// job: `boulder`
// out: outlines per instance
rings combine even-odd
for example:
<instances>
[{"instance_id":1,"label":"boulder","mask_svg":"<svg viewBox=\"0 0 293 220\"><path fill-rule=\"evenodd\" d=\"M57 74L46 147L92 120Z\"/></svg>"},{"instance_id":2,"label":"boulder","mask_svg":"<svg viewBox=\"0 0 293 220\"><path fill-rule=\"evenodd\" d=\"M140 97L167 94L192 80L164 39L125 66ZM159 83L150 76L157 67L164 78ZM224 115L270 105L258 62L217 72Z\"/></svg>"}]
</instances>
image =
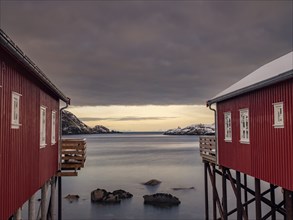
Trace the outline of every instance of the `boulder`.
<instances>
[{"instance_id":1,"label":"boulder","mask_svg":"<svg viewBox=\"0 0 293 220\"><path fill-rule=\"evenodd\" d=\"M122 199L125 199L133 197L134 196L130 193L120 189L121 190L116 190L112 192L108 192L104 189L99 189L99 188L91 192L91 200L92 202L109 203L120 203Z\"/></svg>"},{"instance_id":2,"label":"boulder","mask_svg":"<svg viewBox=\"0 0 293 220\"><path fill-rule=\"evenodd\" d=\"M155 186L161 183L161 181L154 179L148 181L142 184L145 184L143 185Z\"/></svg>"},{"instance_id":3,"label":"boulder","mask_svg":"<svg viewBox=\"0 0 293 220\"><path fill-rule=\"evenodd\" d=\"M116 195L120 198L118 199L125 199L132 198L133 196L132 194L121 189L117 190L116 190L112 192L114 194L112 195Z\"/></svg>"},{"instance_id":4,"label":"boulder","mask_svg":"<svg viewBox=\"0 0 293 220\"><path fill-rule=\"evenodd\" d=\"M91 201L94 202L102 202L104 197L107 195L107 191L103 189L99 189L99 188L91 192Z\"/></svg>"},{"instance_id":5,"label":"boulder","mask_svg":"<svg viewBox=\"0 0 293 220\"><path fill-rule=\"evenodd\" d=\"M162 193L155 193L157 194L149 195L145 195L143 196L144 200L144 204L148 204L156 206L170 206L179 205L181 203L179 199L176 197L170 194Z\"/></svg>"},{"instance_id":6,"label":"boulder","mask_svg":"<svg viewBox=\"0 0 293 220\"><path fill-rule=\"evenodd\" d=\"M76 201L80 198L79 195L73 195L69 194L65 197L63 198L67 199L71 204L73 201Z\"/></svg>"},{"instance_id":7,"label":"boulder","mask_svg":"<svg viewBox=\"0 0 293 220\"><path fill-rule=\"evenodd\" d=\"M114 195L113 193L106 193L108 194L104 197L102 202L105 203L119 203L121 202L121 198L120 200L118 195Z\"/></svg>"},{"instance_id":8,"label":"boulder","mask_svg":"<svg viewBox=\"0 0 293 220\"><path fill-rule=\"evenodd\" d=\"M173 188L171 189L176 191L179 190L195 190L195 187L190 187L186 188L182 187L177 187L179 188Z\"/></svg>"}]
</instances>

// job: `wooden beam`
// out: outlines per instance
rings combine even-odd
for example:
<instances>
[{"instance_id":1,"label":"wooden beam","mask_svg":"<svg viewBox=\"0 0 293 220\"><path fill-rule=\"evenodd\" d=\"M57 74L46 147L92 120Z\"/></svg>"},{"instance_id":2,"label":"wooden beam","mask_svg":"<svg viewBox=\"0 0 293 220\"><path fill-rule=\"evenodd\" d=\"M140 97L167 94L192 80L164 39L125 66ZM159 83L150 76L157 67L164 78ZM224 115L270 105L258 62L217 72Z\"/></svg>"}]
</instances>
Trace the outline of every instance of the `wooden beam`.
<instances>
[{"instance_id":1,"label":"wooden beam","mask_svg":"<svg viewBox=\"0 0 293 220\"><path fill-rule=\"evenodd\" d=\"M213 198L212 202L213 206L213 219L216 220L217 218L217 207L216 200L217 202L216 195L216 179L215 170L215 166L213 163L212 168L212 174L211 179L213 183L212 186Z\"/></svg>"},{"instance_id":2,"label":"wooden beam","mask_svg":"<svg viewBox=\"0 0 293 220\"><path fill-rule=\"evenodd\" d=\"M74 171L75 172L58 172L57 174L58 178L60 176L78 176L78 172Z\"/></svg>"},{"instance_id":3,"label":"wooden beam","mask_svg":"<svg viewBox=\"0 0 293 220\"><path fill-rule=\"evenodd\" d=\"M221 216L222 219L223 217L223 212L221 204L218 193L217 191L215 182L213 180L213 174L212 174L210 166L206 167L208 168L208 171L212 185L212 186L215 191L215 196L217 207L218 205L219 212Z\"/></svg>"},{"instance_id":4,"label":"wooden beam","mask_svg":"<svg viewBox=\"0 0 293 220\"><path fill-rule=\"evenodd\" d=\"M46 220L47 213L46 212L47 193L47 182L45 182L45 183L41 189L41 220Z\"/></svg>"},{"instance_id":5,"label":"wooden beam","mask_svg":"<svg viewBox=\"0 0 293 220\"><path fill-rule=\"evenodd\" d=\"M243 213L243 208L241 198L241 179L240 172L238 171L236 171L236 187L237 185L236 191L237 207L237 219L240 220L242 219Z\"/></svg>"},{"instance_id":6,"label":"wooden beam","mask_svg":"<svg viewBox=\"0 0 293 220\"><path fill-rule=\"evenodd\" d=\"M49 209L51 220L56 220L55 208L56 204L56 177L52 177L51 182L51 195L50 202L51 200L50 207L50 211Z\"/></svg>"},{"instance_id":7,"label":"wooden beam","mask_svg":"<svg viewBox=\"0 0 293 220\"><path fill-rule=\"evenodd\" d=\"M19 208L18 208L15 214L15 220L21 220L22 218L22 207L21 207Z\"/></svg>"},{"instance_id":8,"label":"wooden beam","mask_svg":"<svg viewBox=\"0 0 293 220\"><path fill-rule=\"evenodd\" d=\"M209 198L208 191L208 179L207 175L208 169L207 171L207 166L209 166L208 162L204 162L204 177L205 193L205 219L208 220L209 220L209 205L208 196Z\"/></svg>"},{"instance_id":9,"label":"wooden beam","mask_svg":"<svg viewBox=\"0 0 293 220\"><path fill-rule=\"evenodd\" d=\"M237 200L237 190L235 186L235 182L237 185L237 181L233 179L232 175L231 174L229 169L227 169L227 174L230 181L230 183L236 197ZM241 203L243 218L246 220L248 219L248 218L245 212L243 205ZM241 183L240 186L242 186ZM242 217L240 218L241 220L242 218Z\"/></svg>"},{"instance_id":10,"label":"wooden beam","mask_svg":"<svg viewBox=\"0 0 293 220\"><path fill-rule=\"evenodd\" d=\"M270 184L270 195L271 201L274 205L275 203L275 188L273 184ZM276 210L274 206L271 206L271 214L272 212L271 216L271 220L276 220Z\"/></svg>"},{"instance_id":11,"label":"wooden beam","mask_svg":"<svg viewBox=\"0 0 293 220\"><path fill-rule=\"evenodd\" d=\"M69 164L65 163L62 163L61 166L62 169L77 169L82 167L82 164L76 164L78 163L71 164L67 163Z\"/></svg>"},{"instance_id":12,"label":"wooden beam","mask_svg":"<svg viewBox=\"0 0 293 220\"><path fill-rule=\"evenodd\" d=\"M244 204L247 204L248 198L248 194L247 190L244 190ZM244 172L243 177L244 175L244 185L246 189L247 187L247 176ZM248 205L244 205L245 212L248 217Z\"/></svg>"},{"instance_id":13,"label":"wooden beam","mask_svg":"<svg viewBox=\"0 0 293 220\"><path fill-rule=\"evenodd\" d=\"M293 195L293 192L290 191L286 189L284 189L284 198L285 202L286 214L286 220L293 220L293 197L292 199Z\"/></svg>"},{"instance_id":14,"label":"wooden beam","mask_svg":"<svg viewBox=\"0 0 293 220\"><path fill-rule=\"evenodd\" d=\"M36 207L35 194L34 195L33 194L29 200L28 207L29 205L28 214L28 218L29 220L34 219L36 219L36 209L35 209Z\"/></svg>"},{"instance_id":15,"label":"wooden beam","mask_svg":"<svg viewBox=\"0 0 293 220\"><path fill-rule=\"evenodd\" d=\"M226 168L224 167L222 167L222 174L223 172L222 179L222 196L223 212L223 219L226 220L228 219L227 210L227 187L225 173L226 175Z\"/></svg>"},{"instance_id":16,"label":"wooden beam","mask_svg":"<svg viewBox=\"0 0 293 220\"><path fill-rule=\"evenodd\" d=\"M256 219L256 220L260 220L262 219L261 208L261 195L260 184L260 180L256 178L255 179L255 196L256 200L255 203L256 217L255 215Z\"/></svg>"}]
</instances>

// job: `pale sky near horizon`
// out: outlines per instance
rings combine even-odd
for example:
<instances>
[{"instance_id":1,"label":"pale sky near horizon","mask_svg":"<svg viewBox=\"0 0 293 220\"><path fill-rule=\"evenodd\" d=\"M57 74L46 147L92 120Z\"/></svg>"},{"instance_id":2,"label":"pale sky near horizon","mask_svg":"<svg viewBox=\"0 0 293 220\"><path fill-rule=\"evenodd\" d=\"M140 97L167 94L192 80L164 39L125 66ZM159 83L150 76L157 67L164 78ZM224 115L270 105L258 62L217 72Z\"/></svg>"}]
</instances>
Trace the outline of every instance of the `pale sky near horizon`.
<instances>
[{"instance_id":1,"label":"pale sky near horizon","mask_svg":"<svg viewBox=\"0 0 293 220\"><path fill-rule=\"evenodd\" d=\"M176 1L172 0L136 1L119 0L104 1L78 0L54 1L0 1L0 26L11 38L37 65L72 101L71 111L89 125L101 124L116 130L158 131L198 123L213 123L213 112L204 106L206 101L259 67L291 51L293 47L293 22L292 1L264 1L260 0L250 1Z\"/></svg>"}]
</instances>

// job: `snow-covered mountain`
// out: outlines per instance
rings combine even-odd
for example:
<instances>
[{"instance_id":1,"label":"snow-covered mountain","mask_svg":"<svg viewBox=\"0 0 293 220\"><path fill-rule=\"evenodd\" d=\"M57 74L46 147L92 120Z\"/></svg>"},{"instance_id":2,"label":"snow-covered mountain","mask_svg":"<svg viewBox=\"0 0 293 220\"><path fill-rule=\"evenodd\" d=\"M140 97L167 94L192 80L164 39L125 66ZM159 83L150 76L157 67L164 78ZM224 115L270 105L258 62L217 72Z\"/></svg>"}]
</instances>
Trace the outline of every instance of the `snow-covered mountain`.
<instances>
[{"instance_id":1,"label":"snow-covered mountain","mask_svg":"<svg viewBox=\"0 0 293 220\"><path fill-rule=\"evenodd\" d=\"M215 129L214 125L196 124L192 125L182 128L179 127L175 129L170 129L165 132L164 131L164 135L214 135L215 133Z\"/></svg>"},{"instance_id":2,"label":"snow-covered mountain","mask_svg":"<svg viewBox=\"0 0 293 220\"><path fill-rule=\"evenodd\" d=\"M100 125L96 125L96 126L92 128L88 126L77 118L75 115L68 111L64 110L63 109L62 118L62 133L63 135L74 134L88 134L107 133L117 133L119 132L115 131L109 129L104 126Z\"/></svg>"}]
</instances>

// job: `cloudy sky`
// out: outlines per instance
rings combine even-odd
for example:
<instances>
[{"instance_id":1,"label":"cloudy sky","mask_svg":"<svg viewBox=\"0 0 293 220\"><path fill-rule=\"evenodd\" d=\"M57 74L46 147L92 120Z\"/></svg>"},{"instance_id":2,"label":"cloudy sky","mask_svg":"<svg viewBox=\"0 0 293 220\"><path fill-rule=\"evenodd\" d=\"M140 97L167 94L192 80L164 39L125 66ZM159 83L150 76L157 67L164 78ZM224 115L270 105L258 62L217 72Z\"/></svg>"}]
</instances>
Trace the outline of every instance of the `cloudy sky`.
<instances>
[{"instance_id":1,"label":"cloudy sky","mask_svg":"<svg viewBox=\"0 0 293 220\"><path fill-rule=\"evenodd\" d=\"M7 1L1 0L0 26L16 43L48 76L72 101L71 111L81 118L89 125L102 124L114 129L123 130L159 130L196 123L212 123L213 115L204 105L207 100L262 65L287 53L292 51L292 12L292 1L169 1L165 0L157 1Z\"/></svg>"}]
</instances>

